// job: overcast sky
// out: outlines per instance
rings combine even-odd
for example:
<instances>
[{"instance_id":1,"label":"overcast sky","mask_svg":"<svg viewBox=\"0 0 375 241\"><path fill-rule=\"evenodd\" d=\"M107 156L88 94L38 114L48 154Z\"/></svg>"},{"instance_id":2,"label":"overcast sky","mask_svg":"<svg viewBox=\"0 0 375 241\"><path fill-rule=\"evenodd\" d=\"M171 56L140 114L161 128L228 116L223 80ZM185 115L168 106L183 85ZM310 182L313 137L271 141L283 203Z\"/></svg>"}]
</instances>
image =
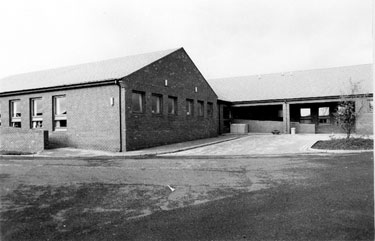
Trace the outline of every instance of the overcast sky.
<instances>
[{"instance_id":1,"label":"overcast sky","mask_svg":"<svg viewBox=\"0 0 375 241\"><path fill-rule=\"evenodd\" d=\"M136 54L173 48L184 47L187 52L206 78L226 77L339 66L372 63L372 0L210 0L151 0L147 1L137 0L130 1L116 0L2 0L0 10L0 78L14 74L83 63Z\"/></svg>"}]
</instances>

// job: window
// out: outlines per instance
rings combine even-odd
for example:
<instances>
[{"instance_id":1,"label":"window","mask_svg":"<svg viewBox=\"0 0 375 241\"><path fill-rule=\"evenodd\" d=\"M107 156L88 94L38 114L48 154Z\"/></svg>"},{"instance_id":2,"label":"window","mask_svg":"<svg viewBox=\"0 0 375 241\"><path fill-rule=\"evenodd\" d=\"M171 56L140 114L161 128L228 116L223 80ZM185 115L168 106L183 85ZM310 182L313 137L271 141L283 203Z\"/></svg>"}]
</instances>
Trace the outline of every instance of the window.
<instances>
[{"instance_id":1,"label":"window","mask_svg":"<svg viewBox=\"0 0 375 241\"><path fill-rule=\"evenodd\" d=\"M213 103L208 102L207 105L207 116L209 117L213 117Z\"/></svg>"},{"instance_id":2,"label":"window","mask_svg":"<svg viewBox=\"0 0 375 241\"><path fill-rule=\"evenodd\" d=\"M30 100L31 114L31 128L42 128L43 126L43 111L42 98L35 98Z\"/></svg>"},{"instance_id":3,"label":"window","mask_svg":"<svg viewBox=\"0 0 375 241\"><path fill-rule=\"evenodd\" d=\"M161 114L162 112L162 96L160 95L154 94L153 93L151 97L152 107L152 113L155 114Z\"/></svg>"},{"instance_id":4,"label":"window","mask_svg":"<svg viewBox=\"0 0 375 241\"><path fill-rule=\"evenodd\" d=\"M301 107L300 112L301 117L310 117L311 115L311 109L309 108L302 108Z\"/></svg>"},{"instance_id":5,"label":"window","mask_svg":"<svg viewBox=\"0 0 375 241\"><path fill-rule=\"evenodd\" d=\"M329 107L320 107L318 110L319 123L324 124L329 124L330 122L330 114Z\"/></svg>"},{"instance_id":6,"label":"window","mask_svg":"<svg viewBox=\"0 0 375 241\"><path fill-rule=\"evenodd\" d=\"M66 130L67 126L67 114L66 101L66 97L64 96L54 96L53 99L53 109L54 117L53 122L54 130Z\"/></svg>"},{"instance_id":7,"label":"window","mask_svg":"<svg viewBox=\"0 0 375 241\"><path fill-rule=\"evenodd\" d=\"M311 118L311 109L309 108L301 108L300 110L300 114L301 118L300 119L300 123L305 123L307 124L312 123Z\"/></svg>"},{"instance_id":8,"label":"window","mask_svg":"<svg viewBox=\"0 0 375 241\"><path fill-rule=\"evenodd\" d=\"M187 99L186 102L186 115L189 116L193 116L194 105L194 101L191 99Z\"/></svg>"},{"instance_id":9,"label":"window","mask_svg":"<svg viewBox=\"0 0 375 241\"><path fill-rule=\"evenodd\" d=\"M0 106L0 127L1 125L1 104Z\"/></svg>"},{"instance_id":10,"label":"window","mask_svg":"<svg viewBox=\"0 0 375 241\"><path fill-rule=\"evenodd\" d=\"M198 101L198 116L202 117L203 115L204 117L204 111L203 113L204 107L204 102L202 101Z\"/></svg>"},{"instance_id":11,"label":"window","mask_svg":"<svg viewBox=\"0 0 375 241\"><path fill-rule=\"evenodd\" d=\"M143 113L144 111L144 93L142 92L133 91L132 96L132 112L137 113Z\"/></svg>"},{"instance_id":12,"label":"window","mask_svg":"<svg viewBox=\"0 0 375 241\"><path fill-rule=\"evenodd\" d=\"M11 113L10 120L10 126L13 127L21 128L21 117L20 104L20 100L11 100L10 103L10 115Z\"/></svg>"},{"instance_id":13,"label":"window","mask_svg":"<svg viewBox=\"0 0 375 241\"><path fill-rule=\"evenodd\" d=\"M175 115L177 115L177 99L178 98L169 96L168 99L168 114Z\"/></svg>"}]
</instances>

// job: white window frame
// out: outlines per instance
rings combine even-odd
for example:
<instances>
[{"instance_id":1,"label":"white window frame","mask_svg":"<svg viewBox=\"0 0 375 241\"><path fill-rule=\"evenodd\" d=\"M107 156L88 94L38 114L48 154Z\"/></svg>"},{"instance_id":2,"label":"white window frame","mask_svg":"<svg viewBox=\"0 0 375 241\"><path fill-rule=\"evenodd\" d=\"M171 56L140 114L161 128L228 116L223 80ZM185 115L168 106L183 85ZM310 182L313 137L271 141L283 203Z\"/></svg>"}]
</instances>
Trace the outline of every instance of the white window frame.
<instances>
[{"instance_id":1,"label":"white window frame","mask_svg":"<svg viewBox=\"0 0 375 241\"><path fill-rule=\"evenodd\" d=\"M65 98L65 102L66 100L66 96L64 95L59 95L57 96L53 96L53 127L54 131L66 131L67 129L67 113L63 114L57 114L56 112L58 108L57 107L57 99L60 99ZM66 121L66 126L63 127L62 128L60 122L62 121Z\"/></svg>"},{"instance_id":2,"label":"white window frame","mask_svg":"<svg viewBox=\"0 0 375 241\"><path fill-rule=\"evenodd\" d=\"M38 113L38 106L36 100L41 101L42 101L42 98L40 97L35 97L37 98L32 98L31 97L30 102L31 119L30 117L31 124L30 122L31 126L32 129L41 128L43 127L43 112L42 115L37 115L34 113Z\"/></svg>"},{"instance_id":3,"label":"white window frame","mask_svg":"<svg viewBox=\"0 0 375 241\"><path fill-rule=\"evenodd\" d=\"M23 113L19 112L21 114L18 116L14 114L17 113L17 104L15 109L15 103L18 103L18 108L20 108L21 101L19 100L21 99L16 99L14 100L10 100L10 126L12 127L21 128L22 126L21 118L22 114ZM19 123L19 127L18 125Z\"/></svg>"}]
</instances>

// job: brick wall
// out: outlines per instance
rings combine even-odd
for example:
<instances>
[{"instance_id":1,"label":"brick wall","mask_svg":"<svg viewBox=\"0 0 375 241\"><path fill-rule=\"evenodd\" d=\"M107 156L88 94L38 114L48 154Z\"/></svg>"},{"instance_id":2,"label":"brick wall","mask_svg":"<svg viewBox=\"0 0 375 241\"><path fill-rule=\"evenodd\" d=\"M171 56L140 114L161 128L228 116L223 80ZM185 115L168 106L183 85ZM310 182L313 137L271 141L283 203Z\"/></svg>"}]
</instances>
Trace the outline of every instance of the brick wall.
<instances>
[{"instance_id":1,"label":"brick wall","mask_svg":"<svg viewBox=\"0 0 375 241\"><path fill-rule=\"evenodd\" d=\"M44 130L26 130L18 128L0 127L0 151L7 152L35 153L42 151L48 146L48 131Z\"/></svg>"},{"instance_id":2,"label":"brick wall","mask_svg":"<svg viewBox=\"0 0 375 241\"><path fill-rule=\"evenodd\" d=\"M204 78L184 50L179 50L138 71L124 79L126 92L125 94L126 136L126 149L131 150L203 138L218 136L218 120L217 97ZM131 97L134 90L144 92L145 94L145 109L144 113L133 113L132 108L132 101ZM151 109L151 94L157 94L162 95L163 103L162 113L160 115L152 114ZM168 96L172 96L177 98L177 115L170 115L167 113L168 105ZM186 116L186 99L190 99L194 100L194 112L193 116ZM197 116L197 101L204 101L204 117ZM208 117L207 113L207 102L213 103L213 115ZM165 87L165 80L169 82ZM194 91L197 86L197 92Z\"/></svg>"},{"instance_id":3,"label":"brick wall","mask_svg":"<svg viewBox=\"0 0 375 241\"><path fill-rule=\"evenodd\" d=\"M356 109L359 110L360 108L360 112L357 117L355 130L357 134L367 135L371 135L374 133L373 130L373 111L370 107L370 103L373 99L357 99L355 105L356 105Z\"/></svg>"},{"instance_id":4,"label":"brick wall","mask_svg":"<svg viewBox=\"0 0 375 241\"><path fill-rule=\"evenodd\" d=\"M44 108L43 113L43 129L48 130L50 145L52 147L71 147L87 149L95 149L111 151L120 151L119 102L119 87L115 85L105 86L56 91L4 97L0 97L2 126L9 127L10 120L9 107L10 100L19 99L21 102L21 112L22 130L26 131L30 130L31 125L30 120L30 99L33 98L41 97ZM53 116L52 97L58 95L65 95L67 108L67 127L66 131L53 131ZM114 98L114 106L111 105L110 98Z\"/></svg>"},{"instance_id":5,"label":"brick wall","mask_svg":"<svg viewBox=\"0 0 375 241\"><path fill-rule=\"evenodd\" d=\"M314 124L305 124L297 122L291 122L291 127L296 128L296 134L301 133L312 133L312 134L316 133L316 125Z\"/></svg>"},{"instance_id":6,"label":"brick wall","mask_svg":"<svg viewBox=\"0 0 375 241\"><path fill-rule=\"evenodd\" d=\"M270 133L274 130L279 130L281 134L282 133L283 133L284 126L282 121L265 121L251 120L237 119L233 119L233 123L239 123L248 124L249 126L249 132L258 133Z\"/></svg>"}]
</instances>

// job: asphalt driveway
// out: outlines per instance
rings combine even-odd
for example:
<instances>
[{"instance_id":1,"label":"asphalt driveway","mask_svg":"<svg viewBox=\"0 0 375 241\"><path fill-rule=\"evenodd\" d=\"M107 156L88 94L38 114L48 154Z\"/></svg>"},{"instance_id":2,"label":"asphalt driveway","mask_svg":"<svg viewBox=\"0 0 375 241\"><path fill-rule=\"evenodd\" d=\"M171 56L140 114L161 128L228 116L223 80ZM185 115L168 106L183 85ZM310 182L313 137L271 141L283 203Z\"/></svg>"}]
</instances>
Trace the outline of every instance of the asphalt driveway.
<instances>
[{"instance_id":1,"label":"asphalt driveway","mask_svg":"<svg viewBox=\"0 0 375 241\"><path fill-rule=\"evenodd\" d=\"M369 152L360 154L300 155L248 158L232 157L183 158L179 157L134 159L82 158L55 159L14 157L0 158L0 194L1 199L0 214L1 240L171 240L374 240L373 206L373 156Z\"/></svg>"}]
</instances>

